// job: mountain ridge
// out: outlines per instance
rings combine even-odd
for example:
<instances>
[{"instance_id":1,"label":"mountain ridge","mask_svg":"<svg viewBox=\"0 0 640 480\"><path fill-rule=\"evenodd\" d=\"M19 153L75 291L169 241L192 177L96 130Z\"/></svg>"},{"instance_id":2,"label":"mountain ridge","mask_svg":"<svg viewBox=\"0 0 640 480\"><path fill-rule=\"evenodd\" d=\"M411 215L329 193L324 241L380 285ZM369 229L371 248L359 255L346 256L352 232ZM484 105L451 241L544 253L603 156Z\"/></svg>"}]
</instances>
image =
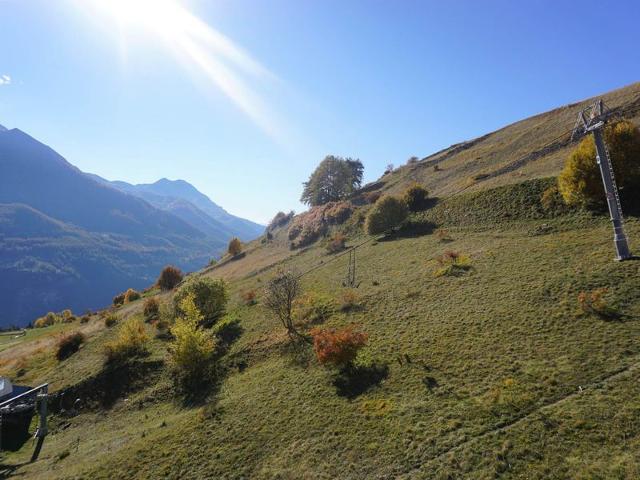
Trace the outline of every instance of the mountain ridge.
<instances>
[{"instance_id":1,"label":"mountain ridge","mask_svg":"<svg viewBox=\"0 0 640 480\"><path fill-rule=\"evenodd\" d=\"M169 211L200 228L212 235L223 234L230 238L236 236L245 241L251 240L263 233L265 226L256 223L236 216L229 213L222 207L218 205L188 182L182 179L174 180L162 178L153 183L132 184L121 180L108 180L95 174L87 173L93 179L104 184L136 196L145 200L158 208ZM210 218L205 219L203 215Z\"/></svg>"}]
</instances>

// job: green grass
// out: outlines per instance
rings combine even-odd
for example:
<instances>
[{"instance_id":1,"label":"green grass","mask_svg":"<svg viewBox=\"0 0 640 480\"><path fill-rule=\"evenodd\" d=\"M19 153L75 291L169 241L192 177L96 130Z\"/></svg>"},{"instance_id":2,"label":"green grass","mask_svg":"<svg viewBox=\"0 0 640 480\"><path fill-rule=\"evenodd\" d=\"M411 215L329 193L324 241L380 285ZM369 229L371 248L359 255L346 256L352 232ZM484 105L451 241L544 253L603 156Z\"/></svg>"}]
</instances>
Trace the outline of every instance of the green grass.
<instances>
[{"instance_id":1,"label":"green grass","mask_svg":"<svg viewBox=\"0 0 640 480\"><path fill-rule=\"evenodd\" d=\"M634 478L640 466L637 454L640 436L638 388L640 353L640 286L637 261L614 263L610 227L606 219L574 213L553 216L518 214L513 217L481 214L477 193L441 204L423 217L446 226L453 240L444 244L434 234L369 243L358 250L358 274L361 309L334 312L325 325L359 324L371 339L361 362L387 367L387 375L358 396L342 396L334 384L337 373L319 366L308 348L297 352L290 349L280 326L260 305L242 306L239 293L252 288L259 291L272 272L268 270L232 279L231 311L240 318L243 332L222 361L231 366L217 391L201 406L185 407L173 396L169 374L164 370L103 413L92 409L69 421L68 428L54 427L40 462L20 469L26 478L86 477L97 478L461 478ZM286 259L285 264L303 271L324 261L326 265L304 277L304 288L339 302L347 259L326 263L329 258L320 245ZM64 368L54 367L49 373L59 386L100 374L100 348L112 333L105 329L70 359ZM610 300L624 315L620 321L578 314L578 292L608 286ZM474 270L462 276L433 276L441 266L436 259L447 249L467 253ZM496 204L515 205L520 189L492 191ZM634 250L639 250L640 224L632 218L627 225ZM153 339L151 361L164 359L165 342ZM465 203L474 206L475 215L460 222ZM29 455L29 446L8 458L15 463ZM549 226L540 234L533 234L541 224ZM218 275L223 269L212 269L209 274ZM513 212L529 212L526 206ZM69 457L58 459L68 449Z\"/></svg>"}]
</instances>

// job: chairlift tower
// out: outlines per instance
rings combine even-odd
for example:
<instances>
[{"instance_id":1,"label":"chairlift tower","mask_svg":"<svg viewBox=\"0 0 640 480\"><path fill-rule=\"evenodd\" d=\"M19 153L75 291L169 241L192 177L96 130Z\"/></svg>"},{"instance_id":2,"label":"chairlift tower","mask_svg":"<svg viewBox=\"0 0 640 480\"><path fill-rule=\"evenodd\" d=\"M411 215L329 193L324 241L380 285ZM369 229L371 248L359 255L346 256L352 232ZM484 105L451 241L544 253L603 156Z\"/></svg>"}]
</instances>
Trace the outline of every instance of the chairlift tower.
<instances>
[{"instance_id":1,"label":"chairlift tower","mask_svg":"<svg viewBox=\"0 0 640 480\"><path fill-rule=\"evenodd\" d=\"M630 252L626 235L624 231L622 209L609 153L605 143L603 132L609 114L601 99L580 112L573 131L572 139L578 135L592 133L596 148L596 157L602 179L614 232L614 243L617 255L616 260L620 261L628 259L632 256Z\"/></svg>"}]
</instances>

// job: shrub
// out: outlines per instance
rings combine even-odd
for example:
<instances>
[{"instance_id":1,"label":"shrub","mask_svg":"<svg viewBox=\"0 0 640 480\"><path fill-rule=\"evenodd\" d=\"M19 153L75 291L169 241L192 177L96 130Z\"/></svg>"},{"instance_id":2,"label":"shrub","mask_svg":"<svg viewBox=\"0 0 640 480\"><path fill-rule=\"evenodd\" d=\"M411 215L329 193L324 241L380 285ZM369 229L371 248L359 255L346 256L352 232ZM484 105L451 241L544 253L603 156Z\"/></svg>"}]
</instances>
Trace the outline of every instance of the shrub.
<instances>
[{"instance_id":1,"label":"shrub","mask_svg":"<svg viewBox=\"0 0 640 480\"><path fill-rule=\"evenodd\" d=\"M213 328L211 333L225 344L230 344L233 340L239 336L242 331L242 327L240 325L240 321L235 315L225 315Z\"/></svg>"},{"instance_id":2,"label":"shrub","mask_svg":"<svg viewBox=\"0 0 640 480\"><path fill-rule=\"evenodd\" d=\"M211 332L205 330L200 327L205 321L205 317L198 308L195 293L191 290L181 298L179 305L180 314L171 330L174 338L169 348L170 360L176 376L177 383L181 386L188 389L196 388L207 380L216 347L216 342Z\"/></svg>"},{"instance_id":3,"label":"shrub","mask_svg":"<svg viewBox=\"0 0 640 480\"><path fill-rule=\"evenodd\" d=\"M454 241L453 240L448 231L449 230L443 229L440 229L436 230L435 235L438 241L442 243L446 243Z\"/></svg>"},{"instance_id":4,"label":"shrub","mask_svg":"<svg viewBox=\"0 0 640 480\"><path fill-rule=\"evenodd\" d=\"M588 314L594 314L603 317L611 317L611 318L619 316L618 310L607 302L606 296L610 291L606 288L599 288L588 292L586 291L581 291L578 295L578 305L581 313Z\"/></svg>"},{"instance_id":5,"label":"shrub","mask_svg":"<svg viewBox=\"0 0 640 480\"><path fill-rule=\"evenodd\" d=\"M59 318L56 314L52 312L48 312L45 316L38 319L34 322L34 328L42 328L50 326L58 322Z\"/></svg>"},{"instance_id":6,"label":"shrub","mask_svg":"<svg viewBox=\"0 0 640 480\"><path fill-rule=\"evenodd\" d=\"M295 214L295 212L291 211L287 214L281 211L276 214L269 224L267 228L269 230L273 230L276 228L284 226L291 221Z\"/></svg>"},{"instance_id":7,"label":"shrub","mask_svg":"<svg viewBox=\"0 0 640 480\"><path fill-rule=\"evenodd\" d=\"M156 338L166 339L171 337L170 330L171 323L161 318L155 322L156 334L155 333Z\"/></svg>"},{"instance_id":8,"label":"shrub","mask_svg":"<svg viewBox=\"0 0 640 480\"><path fill-rule=\"evenodd\" d=\"M229 255L234 256L236 256L242 252L242 245L240 240L236 237L233 237L229 242L228 247L228 251Z\"/></svg>"},{"instance_id":9,"label":"shrub","mask_svg":"<svg viewBox=\"0 0 640 480\"><path fill-rule=\"evenodd\" d=\"M132 358L143 355L147 353L147 343L149 339L142 321L136 317L131 317L123 323L118 332L117 338L113 341L105 344L104 351L107 364L121 364Z\"/></svg>"},{"instance_id":10,"label":"shrub","mask_svg":"<svg viewBox=\"0 0 640 480\"><path fill-rule=\"evenodd\" d=\"M372 204L376 203L378 199L383 195L380 191L373 191L371 192L366 192L362 195L366 202L370 204Z\"/></svg>"},{"instance_id":11,"label":"shrub","mask_svg":"<svg viewBox=\"0 0 640 480\"><path fill-rule=\"evenodd\" d=\"M104 323L107 328L110 328L114 326L118 321L118 319L116 315L112 314L108 314L104 319Z\"/></svg>"},{"instance_id":12,"label":"shrub","mask_svg":"<svg viewBox=\"0 0 640 480\"><path fill-rule=\"evenodd\" d=\"M265 288L263 304L280 320L291 338L300 338L301 336L295 327L293 316L293 311L296 300L302 292L299 277L294 271L279 271L268 283Z\"/></svg>"},{"instance_id":13,"label":"shrub","mask_svg":"<svg viewBox=\"0 0 640 480\"><path fill-rule=\"evenodd\" d=\"M385 196L374 205L367 216L365 224L366 231L371 235L383 233L387 232L396 227L407 218L408 212L406 204L398 198L393 196Z\"/></svg>"},{"instance_id":14,"label":"shrub","mask_svg":"<svg viewBox=\"0 0 640 480\"><path fill-rule=\"evenodd\" d=\"M392 173L394 170L394 166L392 163L388 163L386 167L384 172L384 176L385 175Z\"/></svg>"},{"instance_id":15,"label":"shrub","mask_svg":"<svg viewBox=\"0 0 640 480\"><path fill-rule=\"evenodd\" d=\"M145 300L143 307L143 314L145 322L152 322L158 320L159 317L160 305L157 299L153 297L150 297Z\"/></svg>"},{"instance_id":16,"label":"shrub","mask_svg":"<svg viewBox=\"0 0 640 480\"><path fill-rule=\"evenodd\" d=\"M552 185L543 192L540 198L540 202L543 208L548 211L556 209L560 207L564 204L562 196L561 196L557 185Z\"/></svg>"},{"instance_id":17,"label":"shrub","mask_svg":"<svg viewBox=\"0 0 640 480\"><path fill-rule=\"evenodd\" d=\"M346 289L341 293L340 300L340 309L344 312L357 309L361 306L360 304L361 300L360 296L355 289Z\"/></svg>"},{"instance_id":18,"label":"shrub","mask_svg":"<svg viewBox=\"0 0 640 480\"><path fill-rule=\"evenodd\" d=\"M76 320L75 316L70 309L66 309L61 312L59 319L60 318L63 323L70 323Z\"/></svg>"},{"instance_id":19,"label":"shrub","mask_svg":"<svg viewBox=\"0 0 640 480\"><path fill-rule=\"evenodd\" d=\"M419 162L419 158L416 156L411 156L407 161L407 165L413 165L418 163Z\"/></svg>"},{"instance_id":20,"label":"shrub","mask_svg":"<svg viewBox=\"0 0 640 480\"><path fill-rule=\"evenodd\" d=\"M314 324L322 323L329 319L334 310L334 305L331 299L313 292L309 292L296 299L294 306L296 313L296 315L300 320Z\"/></svg>"},{"instance_id":21,"label":"shrub","mask_svg":"<svg viewBox=\"0 0 640 480\"><path fill-rule=\"evenodd\" d=\"M366 345L368 336L365 333L357 331L353 325L340 329L316 329L312 330L311 334L313 338L313 347L319 362L324 365L328 364L338 367L347 367L352 366L359 350Z\"/></svg>"},{"instance_id":22,"label":"shrub","mask_svg":"<svg viewBox=\"0 0 640 480\"><path fill-rule=\"evenodd\" d=\"M255 305L257 302L256 297L257 299L257 292L253 289L242 292L241 296L242 300L245 305L250 306Z\"/></svg>"},{"instance_id":23,"label":"shrub","mask_svg":"<svg viewBox=\"0 0 640 480\"><path fill-rule=\"evenodd\" d=\"M444 276L458 276L469 271L473 268L471 264L470 258L466 255L454 251L448 250L443 253L437 260L441 267L433 275L437 277Z\"/></svg>"},{"instance_id":24,"label":"shrub","mask_svg":"<svg viewBox=\"0 0 640 480\"><path fill-rule=\"evenodd\" d=\"M113 297L113 301L112 302L114 306L119 306L124 304L125 300L125 293L121 293Z\"/></svg>"},{"instance_id":25,"label":"shrub","mask_svg":"<svg viewBox=\"0 0 640 480\"><path fill-rule=\"evenodd\" d=\"M341 233L338 232L333 235L333 237L327 242L326 249L329 254L337 253L345 249L346 243L346 237Z\"/></svg>"},{"instance_id":26,"label":"shrub","mask_svg":"<svg viewBox=\"0 0 640 480\"><path fill-rule=\"evenodd\" d=\"M81 324L85 324L89 322L91 317L90 316L89 314L85 314L80 318L80 322Z\"/></svg>"},{"instance_id":27,"label":"shrub","mask_svg":"<svg viewBox=\"0 0 640 480\"><path fill-rule=\"evenodd\" d=\"M160 289L164 291L172 290L182 281L183 277L181 270L174 266L169 265L164 267L157 281L157 284Z\"/></svg>"},{"instance_id":28,"label":"shrub","mask_svg":"<svg viewBox=\"0 0 640 480\"><path fill-rule=\"evenodd\" d=\"M416 183L407 188L404 193L403 199L406 204L408 208L411 212L416 212L421 211L427 208L428 204L428 191L422 186Z\"/></svg>"},{"instance_id":29,"label":"shrub","mask_svg":"<svg viewBox=\"0 0 640 480\"><path fill-rule=\"evenodd\" d=\"M330 224L341 224L345 222L351 215L352 211L352 205L348 202L344 201L342 202L332 202L328 204L326 209L324 213L326 221Z\"/></svg>"},{"instance_id":30,"label":"shrub","mask_svg":"<svg viewBox=\"0 0 640 480\"><path fill-rule=\"evenodd\" d=\"M69 357L79 350L81 344L85 342L85 336L80 332L76 332L68 335L63 336L59 339L57 343L56 358L61 361Z\"/></svg>"},{"instance_id":31,"label":"shrub","mask_svg":"<svg viewBox=\"0 0 640 480\"><path fill-rule=\"evenodd\" d=\"M558 178L558 188L566 204L591 208L605 205L604 189L596 160L596 152L595 145L592 135L584 138L578 146L568 157L564 167ZM640 188L640 162L636 161L640 154L640 130L629 121L619 121L605 126L604 135L616 177L616 181L621 190L631 190L635 192Z\"/></svg>"},{"instance_id":32,"label":"shrub","mask_svg":"<svg viewBox=\"0 0 640 480\"><path fill-rule=\"evenodd\" d=\"M130 288L125 292L124 297L124 303L128 303L132 302L141 298L141 294L135 290L131 288Z\"/></svg>"},{"instance_id":33,"label":"shrub","mask_svg":"<svg viewBox=\"0 0 640 480\"><path fill-rule=\"evenodd\" d=\"M177 316L183 316L184 312L180 309L183 301L189 294L193 294L195 304L202 317L202 327L210 327L220 318L225 314L226 305L228 300L228 294L226 284L222 279L212 279L208 277L197 277L187 281L178 291L174 297L174 305Z\"/></svg>"}]
</instances>

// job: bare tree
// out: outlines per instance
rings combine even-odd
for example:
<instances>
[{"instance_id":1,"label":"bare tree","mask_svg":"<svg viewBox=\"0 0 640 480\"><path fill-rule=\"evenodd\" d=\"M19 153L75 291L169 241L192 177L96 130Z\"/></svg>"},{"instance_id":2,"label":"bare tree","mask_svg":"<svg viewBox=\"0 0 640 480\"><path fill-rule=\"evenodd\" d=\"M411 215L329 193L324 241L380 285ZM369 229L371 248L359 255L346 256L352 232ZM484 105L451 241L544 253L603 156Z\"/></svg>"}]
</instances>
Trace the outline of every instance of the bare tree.
<instances>
[{"instance_id":1,"label":"bare tree","mask_svg":"<svg viewBox=\"0 0 640 480\"><path fill-rule=\"evenodd\" d=\"M301 294L302 290L299 279L299 275L293 271L279 271L268 283L265 288L265 293L263 303L281 322L286 329L291 338L300 338L305 339L305 337L296 330L293 318L293 308L295 299Z\"/></svg>"}]
</instances>

